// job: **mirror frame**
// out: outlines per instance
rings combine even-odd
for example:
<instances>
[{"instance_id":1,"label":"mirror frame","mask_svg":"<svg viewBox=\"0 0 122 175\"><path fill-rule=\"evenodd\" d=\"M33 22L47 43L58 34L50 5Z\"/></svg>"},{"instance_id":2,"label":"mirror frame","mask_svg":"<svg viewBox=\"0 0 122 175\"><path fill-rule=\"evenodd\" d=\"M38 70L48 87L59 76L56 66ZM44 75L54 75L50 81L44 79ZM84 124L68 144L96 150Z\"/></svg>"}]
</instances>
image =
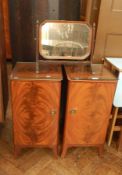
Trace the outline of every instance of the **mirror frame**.
<instances>
[{"instance_id":1,"label":"mirror frame","mask_svg":"<svg viewBox=\"0 0 122 175\"><path fill-rule=\"evenodd\" d=\"M66 61L70 60L68 61L73 60L77 60L81 61L79 60L84 60L88 58L90 56L92 47L92 32L93 34L92 28L87 22L79 21L75 21L59 20L46 20L40 24L39 27L39 38L38 42L39 46L39 53L44 59L49 60L68 60ZM69 24L67 23L72 24L72 23L77 24L82 24L86 25L89 29L90 31L89 40L88 47L89 45L88 49L89 48L87 53L83 56L75 56L77 57L73 56L75 57L69 56L49 56L45 57L42 53L42 44L39 44L42 42L41 37L42 39L41 35L42 37L42 26L46 24L47 23L60 23L65 24L63 23Z\"/></svg>"}]
</instances>

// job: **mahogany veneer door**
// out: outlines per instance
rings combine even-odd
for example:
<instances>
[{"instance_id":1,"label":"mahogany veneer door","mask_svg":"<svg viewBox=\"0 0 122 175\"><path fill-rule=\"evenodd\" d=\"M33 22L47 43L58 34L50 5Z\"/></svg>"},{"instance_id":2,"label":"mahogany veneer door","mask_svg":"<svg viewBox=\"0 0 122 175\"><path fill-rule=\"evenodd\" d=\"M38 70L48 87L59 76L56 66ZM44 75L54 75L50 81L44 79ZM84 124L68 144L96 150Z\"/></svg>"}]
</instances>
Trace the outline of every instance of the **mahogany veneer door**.
<instances>
[{"instance_id":1,"label":"mahogany veneer door","mask_svg":"<svg viewBox=\"0 0 122 175\"><path fill-rule=\"evenodd\" d=\"M67 106L65 124L64 138L63 145L63 149L62 156L65 156L66 152L69 147L76 146L97 146L99 149L99 153L101 153L105 139L109 118L111 108L116 84L115 82L110 82L100 81L102 82L91 80L92 81L86 80L88 81L68 81L68 89Z\"/></svg>"},{"instance_id":2,"label":"mahogany veneer door","mask_svg":"<svg viewBox=\"0 0 122 175\"><path fill-rule=\"evenodd\" d=\"M60 94L60 82L56 81L46 81L42 80L34 81L26 81L12 80L11 83L12 97L13 119L14 136L15 154L19 154L21 148L26 147L48 147L53 149L55 154L57 154L58 136L59 116Z\"/></svg>"}]
</instances>

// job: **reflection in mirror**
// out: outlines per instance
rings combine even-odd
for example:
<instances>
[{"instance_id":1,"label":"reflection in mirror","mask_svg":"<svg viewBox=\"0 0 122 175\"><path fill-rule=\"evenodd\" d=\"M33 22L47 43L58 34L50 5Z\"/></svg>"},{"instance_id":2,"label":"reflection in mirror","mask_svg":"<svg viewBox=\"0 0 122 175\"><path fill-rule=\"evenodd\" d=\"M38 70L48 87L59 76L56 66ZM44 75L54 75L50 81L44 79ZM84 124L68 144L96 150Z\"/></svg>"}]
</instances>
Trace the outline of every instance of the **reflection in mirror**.
<instances>
[{"instance_id":1,"label":"reflection in mirror","mask_svg":"<svg viewBox=\"0 0 122 175\"><path fill-rule=\"evenodd\" d=\"M65 22L52 22L48 21L41 25L39 31L40 32L39 45L40 54L45 58L50 59L69 59L80 60L85 59L90 55L91 45L91 29L87 24L80 22L73 22L69 21Z\"/></svg>"}]
</instances>

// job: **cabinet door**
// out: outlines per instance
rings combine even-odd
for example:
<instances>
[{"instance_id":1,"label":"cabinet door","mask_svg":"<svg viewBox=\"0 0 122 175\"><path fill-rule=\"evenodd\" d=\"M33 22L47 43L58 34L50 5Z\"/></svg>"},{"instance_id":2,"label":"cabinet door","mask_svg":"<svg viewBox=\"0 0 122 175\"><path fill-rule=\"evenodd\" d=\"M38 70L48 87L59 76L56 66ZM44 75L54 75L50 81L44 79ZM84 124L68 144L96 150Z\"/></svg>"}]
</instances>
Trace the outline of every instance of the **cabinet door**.
<instances>
[{"instance_id":1,"label":"cabinet door","mask_svg":"<svg viewBox=\"0 0 122 175\"><path fill-rule=\"evenodd\" d=\"M69 82L68 97L67 106L66 119L64 141L65 144L74 145L90 145L103 144L105 140L106 132L108 124L109 117L113 99L113 97L115 89L115 83L107 82Z\"/></svg>"},{"instance_id":2,"label":"cabinet door","mask_svg":"<svg viewBox=\"0 0 122 175\"><path fill-rule=\"evenodd\" d=\"M57 143L58 129L59 113L60 93L60 82L42 81L14 81L14 79L11 83L12 97L13 118L14 130L14 144L16 145L25 146L29 146L52 145L56 145Z\"/></svg>"}]
</instances>

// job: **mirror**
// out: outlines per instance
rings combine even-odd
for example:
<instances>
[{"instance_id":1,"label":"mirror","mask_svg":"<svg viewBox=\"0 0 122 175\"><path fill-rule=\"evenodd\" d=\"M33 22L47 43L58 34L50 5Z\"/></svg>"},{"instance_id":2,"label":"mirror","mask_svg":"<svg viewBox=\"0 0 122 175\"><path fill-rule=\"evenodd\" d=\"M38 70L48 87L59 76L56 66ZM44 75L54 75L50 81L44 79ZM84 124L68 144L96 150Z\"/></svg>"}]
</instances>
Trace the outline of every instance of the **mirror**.
<instances>
[{"instance_id":1,"label":"mirror","mask_svg":"<svg viewBox=\"0 0 122 175\"><path fill-rule=\"evenodd\" d=\"M92 31L89 25L83 22L79 21L80 22L66 21L45 21L44 23L40 25L39 30L39 51L43 58L50 59L58 59L77 60L81 60L85 59L90 55L91 49L91 41Z\"/></svg>"}]
</instances>

